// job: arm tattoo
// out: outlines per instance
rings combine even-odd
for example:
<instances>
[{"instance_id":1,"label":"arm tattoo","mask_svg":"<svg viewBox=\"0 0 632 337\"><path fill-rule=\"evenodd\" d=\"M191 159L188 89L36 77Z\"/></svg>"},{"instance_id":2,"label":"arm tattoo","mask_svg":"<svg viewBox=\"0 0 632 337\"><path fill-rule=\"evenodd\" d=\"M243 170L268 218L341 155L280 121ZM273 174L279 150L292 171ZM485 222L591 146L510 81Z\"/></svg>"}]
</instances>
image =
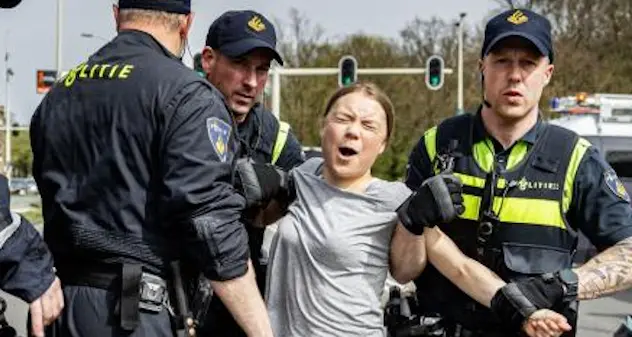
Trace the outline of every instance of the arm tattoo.
<instances>
[{"instance_id":1,"label":"arm tattoo","mask_svg":"<svg viewBox=\"0 0 632 337\"><path fill-rule=\"evenodd\" d=\"M632 238L628 238L623 240L599 254L582 266L575 270L579 279L578 300L592 299L611 294L620 291L632 288Z\"/></svg>"}]
</instances>

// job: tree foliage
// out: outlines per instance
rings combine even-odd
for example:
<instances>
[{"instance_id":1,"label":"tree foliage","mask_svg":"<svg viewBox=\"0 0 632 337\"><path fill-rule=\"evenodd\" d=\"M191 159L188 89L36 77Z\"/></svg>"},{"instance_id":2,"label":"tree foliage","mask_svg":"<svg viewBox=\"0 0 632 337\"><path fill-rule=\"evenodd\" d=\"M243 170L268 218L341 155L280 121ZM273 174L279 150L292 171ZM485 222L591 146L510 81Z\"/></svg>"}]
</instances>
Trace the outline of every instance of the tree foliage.
<instances>
[{"instance_id":1,"label":"tree foliage","mask_svg":"<svg viewBox=\"0 0 632 337\"><path fill-rule=\"evenodd\" d=\"M378 84L392 99L396 109L395 132L388 150L383 154L374 167L374 174L391 180L403 177L408 155L424 131L444 118L454 115L457 101L457 34L456 21L446 21L435 17L428 19L414 18L403 26L399 38L388 39L384 37L355 34L335 39L326 38L322 28L297 11L292 9L288 22L279 21L281 48L287 67L337 67L341 55L352 54L357 59L360 68L375 67L424 67L426 59L434 53L444 57L446 67L454 69L454 74L445 76L444 87L438 91L428 91L422 75L359 76L359 80L369 80ZM632 59L626 56L632 54L632 30L627 28L632 16L632 3L628 0L608 0L597 2L590 0L498 0L499 8L490 15L512 7L529 8L550 18L554 28L555 44L555 72L540 104L546 116L550 97L573 94L580 91L593 92L632 93ZM320 129L325 101L337 87L336 76L283 76L282 80L281 117L292 125L294 131L305 146L318 146ZM480 102L481 88L478 64L485 23L464 27L464 98L466 110L475 110Z\"/></svg>"}]
</instances>

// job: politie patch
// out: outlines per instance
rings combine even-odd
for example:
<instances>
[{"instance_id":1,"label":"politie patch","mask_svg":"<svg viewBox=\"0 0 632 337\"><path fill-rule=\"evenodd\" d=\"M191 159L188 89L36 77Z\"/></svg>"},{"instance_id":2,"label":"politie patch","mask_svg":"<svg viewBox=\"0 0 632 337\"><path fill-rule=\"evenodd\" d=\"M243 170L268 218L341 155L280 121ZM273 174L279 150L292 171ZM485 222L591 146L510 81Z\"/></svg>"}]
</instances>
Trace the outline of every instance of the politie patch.
<instances>
[{"instance_id":1,"label":"politie patch","mask_svg":"<svg viewBox=\"0 0 632 337\"><path fill-rule=\"evenodd\" d=\"M229 124L218 118L214 117L209 117L211 118L207 118L206 124L209 138L213 146L213 148L218 157L222 162L226 162L228 158L228 145L231 134L232 128Z\"/></svg>"},{"instance_id":2,"label":"politie patch","mask_svg":"<svg viewBox=\"0 0 632 337\"><path fill-rule=\"evenodd\" d=\"M607 170L604 174L604 179L606 184L609 188L615 195L628 202L630 202L630 197L621 181L619 179L616 174L613 170Z\"/></svg>"}]
</instances>

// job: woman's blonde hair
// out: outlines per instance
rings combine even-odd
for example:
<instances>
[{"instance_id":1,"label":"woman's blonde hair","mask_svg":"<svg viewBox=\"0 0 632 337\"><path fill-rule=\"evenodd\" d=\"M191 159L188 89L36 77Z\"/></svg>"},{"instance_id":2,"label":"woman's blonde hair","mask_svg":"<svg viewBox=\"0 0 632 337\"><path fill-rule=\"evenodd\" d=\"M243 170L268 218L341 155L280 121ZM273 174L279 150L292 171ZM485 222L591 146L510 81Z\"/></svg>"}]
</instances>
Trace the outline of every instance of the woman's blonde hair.
<instances>
[{"instance_id":1,"label":"woman's blonde hair","mask_svg":"<svg viewBox=\"0 0 632 337\"><path fill-rule=\"evenodd\" d=\"M375 100L384 110L386 114L387 126L386 142L388 142L393 132L394 124L394 114L395 112L394 107L388 95L375 84L371 82L357 82L352 85L341 87L332 94L328 100L325 107L324 116L326 117L332 108L339 99L349 94L359 92Z\"/></svg>"}]
</instances>

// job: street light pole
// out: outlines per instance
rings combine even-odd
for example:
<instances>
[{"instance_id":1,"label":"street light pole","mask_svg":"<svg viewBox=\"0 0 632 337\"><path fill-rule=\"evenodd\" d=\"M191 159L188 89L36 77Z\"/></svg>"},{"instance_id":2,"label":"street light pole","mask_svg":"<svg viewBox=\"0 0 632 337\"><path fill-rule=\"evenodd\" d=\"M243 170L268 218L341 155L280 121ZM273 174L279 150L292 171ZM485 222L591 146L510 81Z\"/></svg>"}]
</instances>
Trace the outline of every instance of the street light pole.
<instances>
[{"instance_id":1,"label":"street light pole","mask_svg":"<svg viewBox=\"0 0 632 337\"><path fill-rule=\"evenodd\" d=\"M12 133L11 126L12 126L10 104L10 78L13 74L12 70L9 66L9 53L8 48L5 55L5 64L6 68L5 77L6 82L5 91L6 91L5 96L6 103L5 104L5 112L4 110L5 118L5 174L8 181L10 182L11 178L11 137Z\"/></svg>"},{"instance_id":2,"label":"street light pole","mask_svg":"<svg viewBox=\"0 0 632 337\"><path fill-rule=\"evenodd\" d=\"M463 21L467 13L462 12L457 23L458 31L458 82L457 115L464 113L463 90Z\"/></svg>"},{"instance_id":3,"label":"street light pole","mask_svg":"<svg viewBox=\"0 0 632 337\"><path fill-rule=\"evenodd\" d=\"M60 78L62 71L62 25L63 19L62 21L63 11L63 0L57 0L57 12L56 35L56 78Z\"/></svg>"}]
</instances>

